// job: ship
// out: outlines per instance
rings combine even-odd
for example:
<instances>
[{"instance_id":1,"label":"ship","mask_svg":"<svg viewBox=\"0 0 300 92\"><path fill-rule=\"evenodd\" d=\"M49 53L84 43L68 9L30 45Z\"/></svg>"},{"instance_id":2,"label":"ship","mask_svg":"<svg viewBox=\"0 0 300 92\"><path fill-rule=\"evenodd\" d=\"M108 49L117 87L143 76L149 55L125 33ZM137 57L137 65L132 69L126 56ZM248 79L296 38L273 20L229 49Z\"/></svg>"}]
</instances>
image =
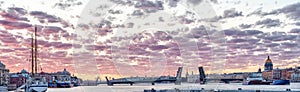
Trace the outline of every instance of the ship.
<instances>
[{"instance_id":1,"label":"ship","mask_svg":"<svg viewBox=\"0 0 300 92\"><path fill-rule=\"evenodd\" d=\"M71 83L73 86L74 87L80 86L80 84L79 79L75 76L73 75L71 78Z\"/></svg>"},{"instance_id":2,"label":"ship","mask_svg":"<svg viewBox=\"0 0 300 92\"><path fill-rule=\"evenodd\" d=\"M290 84L290 80L274 80L272 84L273 85L289 85Z\"/></svg>"},{"instance_id":3,"label":"ship","mask_svg":"<svg viewBox=\"0 0 300 92\"><path fill-rule=\"evenodd\" d=\"M31 48L31 53L32 73L30 78L29 76L29 79L25 85L26 86L22 86L25 87L25 92L46 92L48 87L48 83L46 81L45 77L42 77L38 75L37 70L37 47L38 49L37 44L37 37L36 39L37 33L37 28L35 25L34 29L34 33L32 37Z\"/></svg>"},{"instance_id":4,"label":"ship","mask_svg":"<svg viewBox=\"0 0 300 92\"><path fill-rule=\"evenodd\" d=\"M74 76L70 76L70 74L65 68L63 71L55 73L55 76L52 76L52 79L50 79L48 85L49 83L49 87L56 88L70 88L74 86L74 85L77 86L79 85L79 80L76 76L72 75Z\"/></svg>"},{"instance_id":5,"label":"ship","mask_svg":"<svg viewBox=\"0 0 300 92\"><path fill-rule=\"evenodd\" d=\"M243 85L269 85L273 82L267 81L263 78L261 73L251 73L243 83Z\"/></svg>"},{"instance_id":6,"label":"ship","mask_svg":"<svg viewBox=\"0 0 300 92\"><path fill-rule=\"evenodd\" d=\"M59 82L59 80L55 80L55 78L53 78L53 79L49 81L48 86L48 87L55 88L68 88L80 86L80 85L79 81L77 77L71 77L71 80L69 81L64 81L60 80Z\"/></svg>"}]
</instances>

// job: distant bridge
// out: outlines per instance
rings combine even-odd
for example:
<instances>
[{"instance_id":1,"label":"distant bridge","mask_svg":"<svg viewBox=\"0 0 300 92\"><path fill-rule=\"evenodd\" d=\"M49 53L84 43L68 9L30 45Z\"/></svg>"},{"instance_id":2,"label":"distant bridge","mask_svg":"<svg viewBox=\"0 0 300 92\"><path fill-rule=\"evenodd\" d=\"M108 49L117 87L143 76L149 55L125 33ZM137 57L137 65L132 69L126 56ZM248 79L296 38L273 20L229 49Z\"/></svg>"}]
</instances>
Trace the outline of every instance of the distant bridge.
<instances>
[{"instance_id":1,"label":"distant bridge","mask_svg":"<svg viewBox=\"0 0 300 92\"><path fill-rule=\"evenodd\" d=\"M153 85L156 83L171 82L175 83L176 85L180 85L181 83L181 79L182 67L179 67L177 73L177 75L175 77L169 76L152 77L140 77L126 78L114 79L110 80L106 77L105 76L107 83L108 86L113 86L115 84L128 84L132 85L136 83L151 83Z\"/></svg>"},{"instance_id":2,"label":"distant bridge","mask_svg":"<svg viewBox=\"0 0 300 92\"><path fill-rule=\"evenodd\" d=\"M230 83L230 81L242 81L245 79L235 78L207 78L204 71L203 67L198 67L200 79L200 84L204 84L208 81L214 80L217 81L221 81L225 83Z\"/></svg>"},{"instance_id":3,"label":"distant bridge","mask_svg":"<svg viewBox=\"0 0 300 92\"><path fill-rule=\"evenodd\" d=\"M214 80L217 81L221 81L225 83L230 83L232 81L243 81L245 79L233 78L207 78L206 81L210 81Z\"/></svg>"}]
</instances>

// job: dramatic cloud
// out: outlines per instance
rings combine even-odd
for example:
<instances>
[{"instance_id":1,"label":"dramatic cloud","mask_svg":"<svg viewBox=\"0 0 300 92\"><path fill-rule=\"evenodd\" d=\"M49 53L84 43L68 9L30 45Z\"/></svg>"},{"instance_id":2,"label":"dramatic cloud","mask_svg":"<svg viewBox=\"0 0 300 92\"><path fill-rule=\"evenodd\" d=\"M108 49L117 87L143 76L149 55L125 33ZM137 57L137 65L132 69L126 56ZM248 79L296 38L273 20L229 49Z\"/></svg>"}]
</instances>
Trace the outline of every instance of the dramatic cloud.
<instances>
[{"instance_id":1,"label":"dramatic cloud","mask_svg":"<svg viewBox=\"0 0 300 92\"><path fill-rule=\"evenodd\" d=\"M77 0L60 0L60 2L56 3L55 3L54 7L57 7L64 10L70 8L71 7L78 6L83 4L81 1Z\"/></svg>"},{"instance_id":2,"label":"dramatic cloud","mask_svg":"<svg viewBox=\"0 0 300 92\"><path fill-rule=\"evenodd\" d=\"M9 20L24 21L30 21L25 17L23 16L28 13L27 12L25 9L17 7L13 7L15 8L8 8L8 10L4 12L3 11L0 15L5 18Z\"/></svg>"},{"instance_id":3,"label":"dramatic cloud","mask_svg":"<svg viewBox=\"0 0 300 92\"><path fill-rule=\"evenodd\" d=\"M247 15L248 16L255 15L264 16L271 15L275 15L279 13L279 11L278 10L274 10L270 12L264 12L263 13L262 8L260 8Z\"/></svg>"},{"instance_id":4,"label":"dramatic cloud","mask_svg":"<svg viewBox=\"0 0 300 92\"><path fill-rule=\"evenodd\" d=\"M58 2L48 1L35 2L31 5L21 3L1 5L0 22L0 51L5 52L0 54L0 60L7 65L11 72L17 72L30 64L26 60L29 56L31 45L33 26L37 26L38 58L42 60L43 70L47 72L51 72L61 70L65 68L76 74L89 74L93 75L98 74L110 76L125 76L146 75L158 69L159 75L174 74L179 66L192 67L203 66L210 73L215 70L222 69L216 73L231 72L236 72L226 70L249 71L257 70L252 67L263 67L263 62L269 54L274 61L274 65L284 65L289 66L296 65L295 60L299 60L299 32L299 3L289 4L280 4L281 8L273 7L269 8L266 4L255 6L250 4L246 7L238 5L247 3L243 1L229 1L211 0L207 1L199 0L186 0L186 2L178 0L108 0L108 3L102 4L104 2L92 2L93 4L102 3L94 7L91 5L83 6L81 5L91 4L81 0L59 0ZM34 5L41 5L45 7L39 9L31 6ZM203 11L212 6L215 10ZM3 1L12 3L13 0ZM191 7L195 7L194 11ZM209 17L205 17L207 13Z\"/></svg>"},{"instance_id":5,"label":"dramatic cloud","mask_svg":"<svg viewBox=\"0 0 300 92\"><path fill-rule=\"evenodd\" d=\"M0 25L1 25L8 29L24 29L32 26L32 25L22 22L13 22L4 20L0 20Z\"/></svg>"},{"instance_id":6,"label":"dramatic cloud","mask_svg":"<svg viewBox=\"0 0 300 92\"><path fill-rule=\"evenodd\" d=\"M260 8L256 10L248 15L246 16L257 15L263 16L272 15L277 15L281 13L286 14L288 18L289 18L293 19L298 20L300 19L299 15L300 13L298 9L299 9L300 5L300 3L294 3L296 4L291 4L284 7L280 9L273 10L269 12L264 12L263 13L262 8Z\"/></svg>"},{"instance_id":7,"label":"dramatic cloud","mask_svg":"<svg viewBox=\"0 0 300 92\"><path fill-rule=\"evenodd\" d=\"M292 4L287 6L283 8L278 10L281 14L282 13L287 14L288 17L296 20L299 20L300 19L299 15L300 15L299 7L300 9L300 3L295 3L297 4Z\"/></svg>"},{"instance_id":8,"label":"dramatic cloud","mask_svg":"<svg viewBox=\"0 0 300 92\"><path fill-rule=\"evenodd\" d=\"M61 19L53 15L50 15L44 12L38 11L31 11L30 14L31 15L37 18L38 18L41 23L45 23L46 21L50 23L62 22L61 21Z\"/></svg>"},{"instance_id":9,"label":"dramatic cloud","mask_svg":"<svg viewBox=\"0 0 300 92\"><path fill-rule=\"evenodd\" d=\"M203 0L188 0L188 2L194 5L196 5L200 4Z\"/></svg>"},{"instance_id":10,"label":"dramatic cloud","mask_svg":"<svg viewBox=\"0 0 300 92\"><path fill-rule=\"evenodd\" d=\"M281 23L279 19L272 19L268 18L260 21L258 21L254 24L258 25L262 25L262 27L267 27L267 28L280 26L281 24Z\"/></svg>"},{"instance_id":11,"label":"dramatic cloud","mask_svg":"<svg viewBox=\"0 0 300 92\"><path fill-rule=\"evenodd\" d=\"M223 16L223 18L231 18L240 16L244 16L242 14L242 12L239 12L237 11L233 8L229 10L225 10Z\"/></svg>"},{"instance_id":12,"label":"dramatic cloud","mask_svg":"<svg viewBox=\"0 0 300 92\"><path fill-rule=\"evenodd\" d=\"M242 24L238 26L243 29L249 28L253 25L249 24Z\"/></svg>"}]
</instances>

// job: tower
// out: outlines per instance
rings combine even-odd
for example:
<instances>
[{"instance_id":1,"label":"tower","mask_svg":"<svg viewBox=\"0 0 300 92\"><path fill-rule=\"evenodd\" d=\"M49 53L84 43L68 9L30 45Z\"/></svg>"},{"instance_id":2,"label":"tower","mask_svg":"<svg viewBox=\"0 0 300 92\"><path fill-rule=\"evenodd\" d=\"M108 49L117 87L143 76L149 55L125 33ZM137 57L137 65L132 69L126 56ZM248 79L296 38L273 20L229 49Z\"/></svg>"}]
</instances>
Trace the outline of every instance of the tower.
<instances>
[{"instance_id":1,"label":"tower","mask_svg":"<svg viewBox=\"0 0 300 92\"><path fill-rule=\"evenodd\" d=\"M259 68L258 71L258 73L262 73L261 68Z\"/></svg>"},{"instance_id":2,"label":"tower","mask_svg":"<svg viewBox=\"0 0 300 92\"><path fill-rule=\"evenodd\" d=\"M267 61L266 59L264 66L264 71L269 71L273 70L273 66L272 61L268 55Z\"/></svg>"}]
</instances>

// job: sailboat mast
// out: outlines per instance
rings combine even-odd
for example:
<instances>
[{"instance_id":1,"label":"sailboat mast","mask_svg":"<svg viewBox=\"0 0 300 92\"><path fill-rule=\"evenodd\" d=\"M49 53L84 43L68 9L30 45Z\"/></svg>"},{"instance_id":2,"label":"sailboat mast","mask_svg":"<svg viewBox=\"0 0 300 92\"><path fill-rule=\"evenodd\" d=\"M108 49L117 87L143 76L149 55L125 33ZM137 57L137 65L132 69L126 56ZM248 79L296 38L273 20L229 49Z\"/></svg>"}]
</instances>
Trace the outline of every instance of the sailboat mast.
<instances>
[{"instance_id":1,"label":"sailboat mast","mask_svg":"<svg viewBox=\"0 0 300 92\"><path fill-rule=\"evenodd\" d=\"M32 70L31 69L32 73L32 76L34 76L34 54L33 56L34 52L34 45L32 44L34 44L33 40L34 42L33 34L30 36L32 36L31 43L31 64L32 62L31 66Z\"/></svg>"},{"instance_id":2,"label":"sailboat mast","mask_svg":"<svg viewBox=\"0 0 300 92\"><path fill-rule=\"evenodd\" d=\"M37 27L35 25L35 72L37 75L37 37L36 39L37 33Z\"/></svg>"}]
</instances>

